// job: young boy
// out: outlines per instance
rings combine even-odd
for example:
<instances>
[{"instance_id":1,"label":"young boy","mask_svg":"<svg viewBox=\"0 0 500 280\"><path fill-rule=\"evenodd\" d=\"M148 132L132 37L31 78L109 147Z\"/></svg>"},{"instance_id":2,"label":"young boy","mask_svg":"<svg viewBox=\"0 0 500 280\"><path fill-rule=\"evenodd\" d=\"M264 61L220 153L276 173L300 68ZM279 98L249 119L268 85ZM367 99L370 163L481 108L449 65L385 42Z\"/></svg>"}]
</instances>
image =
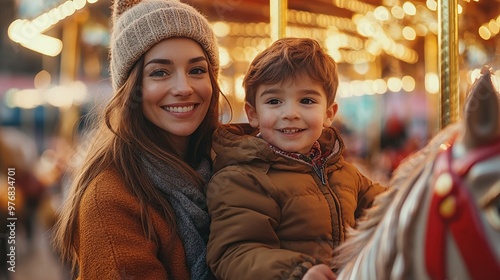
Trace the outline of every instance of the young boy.
<instances>
[{"instance_id":1,"label":"young boy","mask_svg":"<svg viewBox=\"0 0 500 280\"><path fill-rule=\"evenodd\" d=\"M257 56L251 64L243 83L246 91L245 109L250 125L227 125L217 129L213 137L213 148L216 155L214 162L214 174L207 188L207 202L212 221L207 256L208 263L218 279L336 279L330 267L334 249L345 239L347 228L355 226L356 221L371 204L377 194L386 189L363 176L354 166L343 160L344 145L338 131L331 127L338 108L335 98L338 85L338 76L336 63L315 40L302 38L285 38L277 41Z\"/></svg>"}]
</instances>

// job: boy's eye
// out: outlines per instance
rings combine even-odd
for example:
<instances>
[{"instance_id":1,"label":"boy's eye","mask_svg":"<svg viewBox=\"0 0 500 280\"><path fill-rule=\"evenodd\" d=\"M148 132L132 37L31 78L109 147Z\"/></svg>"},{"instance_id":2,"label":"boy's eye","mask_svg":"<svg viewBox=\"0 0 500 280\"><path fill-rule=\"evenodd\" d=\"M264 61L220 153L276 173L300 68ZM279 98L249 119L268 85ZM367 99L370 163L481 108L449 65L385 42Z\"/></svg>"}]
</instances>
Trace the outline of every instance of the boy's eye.
<instances>
[{"instance_id":1,"label":"boy's eye","mask_svg":"<svg viewBox=\"0 0 500 280\"><path fill-rule=\"evenodd\" d=\"M266 101L266 104L270 104L273 105L278 104L281 102L277 99L270 99Z\"/></svg>"},{"instance_id":2,"label":"boy's eye","mask_svg":"<svg viewBox=\"0 0 500 280\"><path fill-rule=\"evenodd\" d=\"M302 104L312 104L316 103L316 101L310 98L305 98L300 101Z\"/></svg>"}]
</instances>

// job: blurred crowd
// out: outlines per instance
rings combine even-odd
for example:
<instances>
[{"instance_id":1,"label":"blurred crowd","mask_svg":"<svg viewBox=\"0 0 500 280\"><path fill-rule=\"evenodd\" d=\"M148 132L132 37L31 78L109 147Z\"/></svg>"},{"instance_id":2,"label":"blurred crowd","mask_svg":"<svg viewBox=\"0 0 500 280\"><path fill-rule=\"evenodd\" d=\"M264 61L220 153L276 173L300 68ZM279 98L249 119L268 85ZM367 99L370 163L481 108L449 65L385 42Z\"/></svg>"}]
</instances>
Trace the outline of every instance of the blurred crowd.
<instances>
[{"instance_id":1,"label":"blurred crowd","mask_svg":"<svg viewBox=\"0 0 500 280\"><path fill-rule=\"evenodd\" d=\"M401 161L424 146L427 138L412 134L409 130L410 124L403 119L391 114L381 126L380 132L376 140L370 140L363 134L350 127L347 123L339 119L334 122L333 126L340 130L346 146L344 157L345 155L346 160L356 165L360 171L373 180L385 185L388 184L393 172L399 165ZM371 141L375 143L368 143Z\"/></svg>"},{"instance_id":2,"label":"blurred crowd","mask_svg":"<svg viewBox=\"0 0 500 280\"><path fill-rule=\"evenodd\" d=\"M0 127L0 217L4 222L9 217L17 218L15 225L15 244L7 238L12 235L9 228L3 226L0 231L2 252L8 252L11 245L15 245L16 260L16 272L10 274L7 270L10 266L7 254L1 253L0 258L0 279L23 279L18 276L27 274L19 271L28 256L39 255L41 237L45 252L52 253L55 260L58 255L50 250L50 229L54 224L57 211L63 196L63 178L72 154L72 147L61 138L47 139L45 148L40 152L36 140L25 132L16 127L5 127ZM42 275L51 269L44 270L40 267ZM8 208L9 200L14 208ZM63 266L57 268L63 271ZM31 270L37 270L33 266ZM9 180L7 176L12 176Z\"/></svg>"}]
</instances>

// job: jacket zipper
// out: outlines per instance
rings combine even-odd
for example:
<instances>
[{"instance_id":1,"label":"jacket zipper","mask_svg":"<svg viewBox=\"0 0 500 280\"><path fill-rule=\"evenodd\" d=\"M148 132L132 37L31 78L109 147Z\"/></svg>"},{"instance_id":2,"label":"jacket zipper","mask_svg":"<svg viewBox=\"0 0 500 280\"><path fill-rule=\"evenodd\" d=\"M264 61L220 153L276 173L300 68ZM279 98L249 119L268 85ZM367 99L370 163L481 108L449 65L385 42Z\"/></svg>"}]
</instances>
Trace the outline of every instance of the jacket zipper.
<instances>
[{"instance_id":1,"label":"jacket zipper","mask_svg":"<svg viewBox=\"0 0 500 280\"><path fill-rule=\"evenodd\" d=\"M321 180L322 184L327 187L327 189L331 196L334 201L334 206L332 207L335 207L337 212L337 221L339 229L338 235L337 236L338 240L337 244L333 239L332 242L332 246L334 247L338 246L338 245L341 240L341 233L343 230L343 226L341 216L342 218L342 210L340 206L340 202L339 202L337 197L331 187L331 186L327 185L325 173L325 169L326 161L322 164L314 164L316 163L311 164L315 172ZM332 222L333 224L333 219Z\"/></svg>"},{"instance_id":2,"label":"jacket zipper","mask_svg":"<svg viewBox=\"0 0 500 280\"><path fill-rule=\"evenodd\" d=\"M324 170L324 164L320 165L316 163L313 163L312 165L313 169L318 176L320 178L323 185L326 186L326 178Z\"/></svg>"}]
</instances>

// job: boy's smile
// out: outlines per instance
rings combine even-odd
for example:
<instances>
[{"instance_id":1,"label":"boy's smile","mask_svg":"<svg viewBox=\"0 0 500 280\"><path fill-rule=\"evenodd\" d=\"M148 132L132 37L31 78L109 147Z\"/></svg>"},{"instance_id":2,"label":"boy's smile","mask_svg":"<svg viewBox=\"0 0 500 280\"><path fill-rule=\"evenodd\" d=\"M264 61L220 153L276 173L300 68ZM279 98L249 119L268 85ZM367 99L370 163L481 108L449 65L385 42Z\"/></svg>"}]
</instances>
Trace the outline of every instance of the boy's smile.
<instances>
[{"instance_id":1,"label":"boy's smile","mask_svg":"<svg viewBox=\"0 0 500 280\"><path fill-rule=\"evenodd\" d=\"M279 129L282 133L289 134L294 134L302 131L305 129L295 129L291 128L293 129Z\"/></svg>"}]
</instances>

